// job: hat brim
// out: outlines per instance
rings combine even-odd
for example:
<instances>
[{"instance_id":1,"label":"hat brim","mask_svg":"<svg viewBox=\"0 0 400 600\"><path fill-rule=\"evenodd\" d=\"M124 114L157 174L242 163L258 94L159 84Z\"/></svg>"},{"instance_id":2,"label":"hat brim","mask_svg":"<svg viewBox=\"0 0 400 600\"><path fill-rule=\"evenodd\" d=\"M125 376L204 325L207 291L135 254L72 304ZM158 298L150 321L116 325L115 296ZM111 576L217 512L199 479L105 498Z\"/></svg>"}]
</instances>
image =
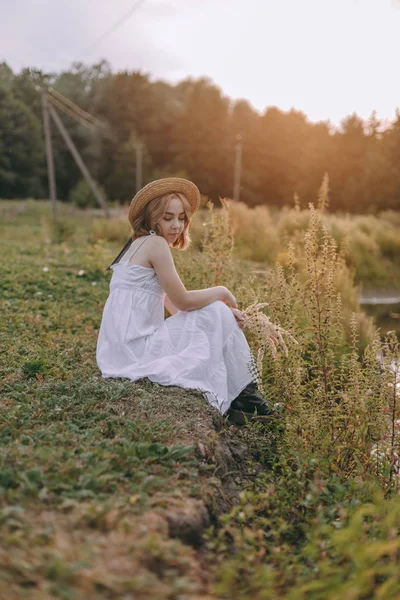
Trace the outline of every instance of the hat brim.
<instances>
[{"instance_id":1,"label":"hat brim","mask_svg":"<svg viewBox=\"0 0 400 600\"><path fill-rule=\"evenodd\" d=\"M188 180L180 178L164 178L152 182L143 187L134 197L131 202L129 210L129 219L132 225L136 217L145 207L149 202L158 197L166 194L179 193L185 196L190 206L192 214L200 207L200 191L194 183Z\"/></svg>"}]
</instances>

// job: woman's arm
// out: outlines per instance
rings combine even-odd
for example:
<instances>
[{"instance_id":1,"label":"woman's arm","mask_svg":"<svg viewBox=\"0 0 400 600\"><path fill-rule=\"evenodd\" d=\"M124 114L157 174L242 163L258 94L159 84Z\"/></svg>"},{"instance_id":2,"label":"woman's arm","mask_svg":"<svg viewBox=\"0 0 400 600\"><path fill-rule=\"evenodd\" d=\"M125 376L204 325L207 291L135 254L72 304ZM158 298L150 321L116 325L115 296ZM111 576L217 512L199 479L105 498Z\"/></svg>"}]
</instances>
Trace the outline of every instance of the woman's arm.
<instances>
[{"instance_id":1,"label":"woman's arm","mask_svg":"<svg viewBox=\"0 0 400 600\"><path fill-rule=\"evenodd\" d=\"M162 236L153 236L149 243L148 252L149 252L148 259L154 268L163 289L171 302L178 310L185 311L189 311L201 308L210 304L218 300L225 302L231 306L237 308L236 300L229 290L222 286L217 286L201 290L187 291L180 278L176 270L167 241Z\"/></svg>"},{"instance_id":2,"label":"woman's arm","mask_svg":"<svg viewBox=\"0 0 400 600\"><path fill-rule=\"evenodd\" d=\"M164 301L165 308L166 308L170 315L174 315L175 314L179 311L178 310L168 297L169 296L165 296Z\"/></svg>"}]
</instances>

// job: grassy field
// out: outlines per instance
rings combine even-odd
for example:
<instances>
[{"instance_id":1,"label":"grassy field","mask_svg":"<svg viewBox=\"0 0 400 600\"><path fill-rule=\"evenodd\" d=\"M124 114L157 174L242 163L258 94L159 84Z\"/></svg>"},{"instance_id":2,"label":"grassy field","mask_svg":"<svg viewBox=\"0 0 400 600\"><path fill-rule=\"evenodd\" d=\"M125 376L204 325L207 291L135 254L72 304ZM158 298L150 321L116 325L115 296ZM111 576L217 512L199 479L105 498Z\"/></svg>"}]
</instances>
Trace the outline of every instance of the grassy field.
<instances>
[{"instance_id":1,"label":"grassy field","mask_svg":"<svg viewBox=\"0 0 400 600\"><path fill-rule=\"evenodd\" d=\"M326 407L339 432L334 452L327 453L326 437L318 446L313 426L321 430L316 403L310 414L304 389L318 397L323 392L312 371L325 349L313 345L310 332L314 321L306 322L297 298L291 298L277 271L276 299L270 289L270 311L300 340L298 351L290 347L289 358L265 356L268 364L263 377L274 399L285 401L286 418L263 429L251 424L241 429L228 426L197 392L161 387L147 381L101 380L95 361L95 348L102 310L108 291L109 275L104 270L120 246L120 226L93 220L84 213L64 212L63 220L54 224L45 205L2 203L0 230L2 259L0 286L0 570L0 597L8 600L61 598L66 600L249 599L264 600L277 599L395 598L400 594L400 503L392 496L393 464L377 457L375 471L365 453L375 441L363 426L376 409L370 398L388 405L393 397L386 393L380 372L372 357L361 372L356 354L370 343L377 344L370 322L361 314L344 267L339 269L338 284L344 292L343 332L328 343L325 359L342 377L332 383L337 399L343 397L354 418L340 431L343 416L335 404ZM189 285L224 276L245 307L264 291L264 283L247 269L246 278L239 270L245 264L237 260L219 266L211 241L208 256L189 255L181 273ZM361 349L351 348L352 328L357 321ZM286 314L290 301L296 319ZM397 346L388 357L387 364L397 355ZM396 400L391 415L398 420ZM348 452L350 442L361 451ZM388 449L398 451L396 439Z\"/></svg>"},{"instance_id":2,"label":"grassy field","mask_svg":"<svg viewBox=\"0 0 400 600\"><path fill-rule=\"evenodd\" d=\"M95 362L94 352L103 303L107 293L108 280L103 268L112 255L86 243L81 220L75 219L75 244L52 244L47 236L52 234L36 211L20 215L8 214L2 225L2 250L7 259L2 265L1 384L1 504L0 597L5 598L109 598L140 589L145 598L161 597L164 590L201 590L204 586L198 563L191 548L169 537L170 526L177 528L188 509L208 515L202 500L214 469L197 454L196 444L207 431L208 406L199 396L176 389L162 389L145 382L101 381ZM201 534L201 521L190 528L190 513L187 519L188 537Z\"/></svg>"},{"instance_id":3,"label":"grassy field","mask_svg":"<svg viewBox=\"0 0 400 600\"><path fill-rule=\"evenodd\" d=\"M108 290L109 277L104 270L116 248L87 242L91 218L64 215L63 243L53 243L60 232L52 227L46 208L30 206L23 212L14 211L14 206L4 205L0 244L5 260L1 268L0 378L1 382L0 553L0 598L8 598L150 598L204 597L210 578L203 566L204 557L196 552L205 529L222 510L228 509L244 475L232 456L251 457L244 436L233 432L198 393L157 386L147 381L135 382L102 379L95 363L95 348L102 309Z\"/></svg>"}]
</instances>

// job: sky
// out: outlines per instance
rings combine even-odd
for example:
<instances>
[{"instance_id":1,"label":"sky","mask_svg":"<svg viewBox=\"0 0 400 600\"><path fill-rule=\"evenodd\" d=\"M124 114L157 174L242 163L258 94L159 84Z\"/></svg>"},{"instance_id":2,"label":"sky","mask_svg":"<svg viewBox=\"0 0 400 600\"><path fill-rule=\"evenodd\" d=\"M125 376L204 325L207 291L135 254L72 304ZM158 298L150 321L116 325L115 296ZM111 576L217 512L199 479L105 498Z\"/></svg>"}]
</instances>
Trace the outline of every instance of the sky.
<instances>
[{"instance_id":1,"label":"sky","mask_svg":"<svg viewBox=\"0 0 400 600\"><path fill-rule=\"evenodd\" d=\"M271 105L286 111L292 108L303 111L311 121L328 120L335 124L354 111L366 120L374 109L380 119L394 120L396 107L400 107L400 0L67 0L15 0L11 3L6 0L0 0L1 11L0 32L0 62L4 61L16 72L26 66L57 72L68 69L75 60L91 64L105 58L114 70L140 70L149 74L152 80L160 79L175 83L187 77L208 77L233 99L245 98L258 110L262 111ZM124 17L133 8L130 15L111 31L110 27Z\"/></svg>"}]
</instances>

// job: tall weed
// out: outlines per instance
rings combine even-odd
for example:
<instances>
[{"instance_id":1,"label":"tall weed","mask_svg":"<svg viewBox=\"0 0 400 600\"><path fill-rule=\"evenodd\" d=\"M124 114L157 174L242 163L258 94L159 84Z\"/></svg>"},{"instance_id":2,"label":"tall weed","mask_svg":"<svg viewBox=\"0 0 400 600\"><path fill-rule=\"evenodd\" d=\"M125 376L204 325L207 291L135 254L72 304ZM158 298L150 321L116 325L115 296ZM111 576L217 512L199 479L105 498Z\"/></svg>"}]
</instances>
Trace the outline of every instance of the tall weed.
<instances>
[{"instance_id":1,"label":"tall weed","mask_svg":"<svg viewBox=\"0 0 400 600\"><path fill-rule=\"evenodd\" d=\"M335 240L329 233L321 212L310 205L308 227L303 236L302 248L289 244L287 266L279 265L261 276L241 270L241 277L237 278L238 268L233 268L232 251L232 237L229 233L231 205L225 205L221 211L215 211L211 205L200 253L195 251L183 272L185 281L191 280L194 287L224 283L234 292L242 307L250 307L247 334L266 398L272 404L282 402L285 408L285 446L298 448L301 453L316 455L330 465L330 470L348 478L363 473L375 474L384 486L391 487L390 462L388 451L384 453L386 467L382 467L382 452L376 449L381 440L387 440L389 430L397 414L390 413L391 397L387 395L390 366L398 349L392 352L390 359L382 358L390 354L382 345L372 322L360 309L352 275ZM287 333L284 344L267 343L271 337L270 320ZM254 318L257 302L266 307L265 318ZM381 457L378 472L374 463L377 451ZM393 420L388 422L388 410Z\"/></svg>"},{"instance_id":2,"label":"tall weed","mask_svg":"<svg viewBox=\"0 0 400 600\"><path fill-rule=\"evenodd\" d=\"M278 264L269 277L268 307L271 319L292 333L298 344L288 339L289 354L266 352L262 375L268 399L272 402L283 402L286 408L286 441L289 446L294 445L303 451L322 457L330 463L332 470L350 478L361 469L370 469L370 457L373 444L384 436L387 425L385 419L385 402L382 392L385 371L379 362L380 344L371 322L366 321L358 307L353 312L344 307L341 291L345 282L347 287L354 288L348 271L333 239L321 221L317 212L310 206L310 223L304 237L304 257L296 258L294 247L290 249L290 264L287 270ZM360 324L364 326L363 339L360 340ZM257 347L257 335L253 346Z\"/></svg>"}]
</instances>

